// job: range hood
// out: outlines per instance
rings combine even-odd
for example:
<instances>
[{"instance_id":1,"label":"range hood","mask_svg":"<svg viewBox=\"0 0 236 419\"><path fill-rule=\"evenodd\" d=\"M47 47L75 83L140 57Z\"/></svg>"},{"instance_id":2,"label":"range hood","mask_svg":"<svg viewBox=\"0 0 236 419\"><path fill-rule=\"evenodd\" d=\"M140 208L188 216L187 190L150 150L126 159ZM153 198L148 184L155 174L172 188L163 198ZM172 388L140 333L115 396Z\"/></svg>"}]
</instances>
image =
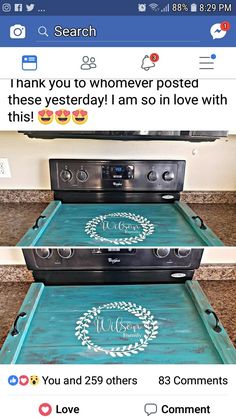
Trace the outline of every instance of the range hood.
<instances>
[{"instance_id":1,"label":"range hood","mask_svg":"<svg viewBox=\"0 0 236 419\"><path fill-rule=\"evenodd\" d=\"M94 139L101 140L99 139L120 140L171 140L179 140L195 142L202 141L213 141L221 137L227 137L228 133L227 131L26 131L22 132L20 133L26 134L29 138L42 139L76 139L74 138L83 139Z\"/></svg>"}]
</instances>

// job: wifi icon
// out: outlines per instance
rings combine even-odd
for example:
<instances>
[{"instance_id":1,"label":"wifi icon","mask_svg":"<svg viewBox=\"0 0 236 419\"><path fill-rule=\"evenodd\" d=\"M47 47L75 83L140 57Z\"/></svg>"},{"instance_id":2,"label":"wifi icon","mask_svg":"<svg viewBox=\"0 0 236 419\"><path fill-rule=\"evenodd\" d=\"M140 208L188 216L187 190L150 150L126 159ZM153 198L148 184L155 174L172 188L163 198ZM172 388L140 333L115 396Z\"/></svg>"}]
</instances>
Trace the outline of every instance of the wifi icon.
<instances>
[{"instance_id":1,"label":"wifi icon","mask_svg":"<svg viewBox=\"0 0 236 419\"><path fill-rule=\"evenodd\" d=\"M159 8L157 3L152 3L150 4L149 5L149 6L151 10L157 12L155 11L159 11Z\"/></svg>"}]
</instances>

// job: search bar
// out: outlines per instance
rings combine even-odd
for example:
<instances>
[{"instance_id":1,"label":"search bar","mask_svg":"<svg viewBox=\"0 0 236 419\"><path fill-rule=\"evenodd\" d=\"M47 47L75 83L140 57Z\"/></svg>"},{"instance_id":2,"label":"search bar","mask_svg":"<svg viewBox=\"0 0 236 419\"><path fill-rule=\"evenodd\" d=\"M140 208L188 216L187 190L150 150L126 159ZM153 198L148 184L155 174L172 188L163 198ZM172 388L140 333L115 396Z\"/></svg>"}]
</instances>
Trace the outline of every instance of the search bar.
<instances>
[{"instance_id":1,"label":"search bar","mask_svg":"<svg viewBox=\"0 0 236 419\"><path fill-rule=\"evenodd\" d=\"M224 37L213 39L210 30L218 22L214 17L207 16L201 17L174 17L172 16L163 18L156 16L146 16L141 18L138 16L114 16L110 17L102 16L95 16L91 17L83 16L66 16L62 17L54 16L45 16L43 20L37 16L22 16L16 20L15 17L9 16L8 18L0 16L0 46L5 47L23 46L28 47L40 46L44 47L55 46L59 47L76 46L108 46L123 47L142 46L195 47L225 47L236 46L235 29L235 23L232 18L227 17L229 24L230 30L228 30ZM12 35L10 38L10 28L12 27Z\"/></svg>"}]
</instances>

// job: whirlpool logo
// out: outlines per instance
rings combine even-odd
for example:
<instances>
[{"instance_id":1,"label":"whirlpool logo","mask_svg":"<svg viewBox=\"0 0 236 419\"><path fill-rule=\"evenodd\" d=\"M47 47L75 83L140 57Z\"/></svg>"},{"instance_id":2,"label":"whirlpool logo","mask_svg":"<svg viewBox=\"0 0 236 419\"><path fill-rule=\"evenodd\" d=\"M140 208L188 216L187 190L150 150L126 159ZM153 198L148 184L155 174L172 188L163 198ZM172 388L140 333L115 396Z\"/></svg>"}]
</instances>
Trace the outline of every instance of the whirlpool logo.
<instances>
[{"instance_id":1,"label":"whirlpool logo","mask_svg":"<svg viewBox=\"0 0 236 419\"><path fill-rule=\"evenodd\" d=\"M120 259L118 258L108 258L108 262L112 264L112 265L120 263Z\"/></svg>"}]
</instances>

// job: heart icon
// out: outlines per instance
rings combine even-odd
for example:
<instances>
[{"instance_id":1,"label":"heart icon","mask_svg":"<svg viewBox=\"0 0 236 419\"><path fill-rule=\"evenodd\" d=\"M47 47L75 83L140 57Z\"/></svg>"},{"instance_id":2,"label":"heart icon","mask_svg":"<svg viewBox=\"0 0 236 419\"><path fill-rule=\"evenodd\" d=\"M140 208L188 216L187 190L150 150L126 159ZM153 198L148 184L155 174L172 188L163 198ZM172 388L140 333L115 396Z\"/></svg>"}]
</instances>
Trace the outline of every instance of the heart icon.
<instances>
[{"instance_id":1,"label":"heart icon","mask_svg":"<svg viewBox=\"0 0 236 419\"><path fill-rule=\"evenodd\" d=\"M21 375L19 378L19 384L23 386L26 386L29 382L29 378L25 375Z\"/></svg>"},{"instance_id":2,"label":"heart icon","mask_svg":"<svg viewBox=\"0 0 236 419\"><path fill-rule=\"evenodd\" d=\"M52 408L50 404L46 403L42 403L39 407L39 413L43 416L49 416L51 414L52 410Z\"/></svg>"}]
</instances>

